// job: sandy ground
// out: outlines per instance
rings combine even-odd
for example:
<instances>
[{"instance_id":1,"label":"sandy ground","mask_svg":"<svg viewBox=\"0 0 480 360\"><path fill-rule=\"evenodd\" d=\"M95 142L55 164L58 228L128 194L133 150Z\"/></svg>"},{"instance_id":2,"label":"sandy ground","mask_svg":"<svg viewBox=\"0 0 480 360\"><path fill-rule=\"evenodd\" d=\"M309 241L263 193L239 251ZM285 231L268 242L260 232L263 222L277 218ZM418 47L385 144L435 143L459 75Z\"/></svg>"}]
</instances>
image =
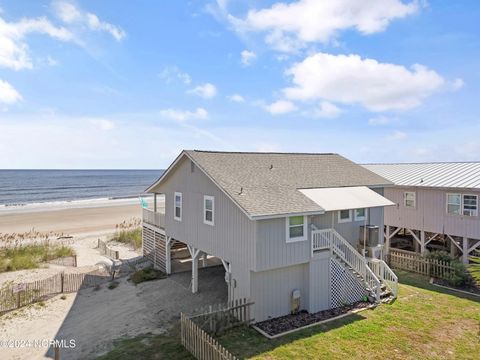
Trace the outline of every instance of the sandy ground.
<instances>
[{"instance_id":1,"label":"sandy ground","mask_svg":"<svg viewBox=\"0 0 480 360\"><path fill-rule=\"evenodd\" d=\"M75 348L61 350L61 357L67 359L90 359L112 349L114 340L149 333L160 334L179 319L179 313L206 305L225 301L227 294L223 266L199 269L199 293L192 295L188 287L190 282L190 272L175 274L166 279L143 283L135 286L128 282L123 278L116 289L110 290L104 286L99 290L85 289L76 294L68 294L64 301L58 296L45 302L45 306L34 305L0 317L0 339L27 339L31 340L46 339L75 340ZM45 348L14 349L3 348L0 358L5 359L43 359L54 355Z\"/></svg>"},{"instance_id":2,"label":"sandy ground","mask_svg":"<svg viewBox=\"0 0 480 360\"><path fill-rule=\"evenodd\" d=\"M134 217L138 218L142 217L140 204L131 204L127 205L109 206L85 208L68 208L57 210L14 213L0 213L0 233L21 233L30 231L33 228L38 231L43 232L62 232L69 235L78 234L110 232L115 230L115 225Z\"/></svg>"}]
</instances>

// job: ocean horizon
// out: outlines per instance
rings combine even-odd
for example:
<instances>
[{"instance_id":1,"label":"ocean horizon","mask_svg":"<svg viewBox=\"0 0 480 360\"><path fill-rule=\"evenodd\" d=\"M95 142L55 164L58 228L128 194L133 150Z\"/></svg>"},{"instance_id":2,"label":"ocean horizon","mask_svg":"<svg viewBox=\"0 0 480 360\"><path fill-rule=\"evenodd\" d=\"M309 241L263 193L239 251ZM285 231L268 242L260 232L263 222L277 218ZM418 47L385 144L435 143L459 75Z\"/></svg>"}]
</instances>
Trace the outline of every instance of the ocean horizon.
<instances>
[{"instance_id":1,"label":"ocean horizon","mask_svg":"<svg viewBox=\"0 0 480 360\"><path fill-rule=\"evenodd\" d=\"M36 203L63 202L69 202L78 200L101 199L126 199L140 196L144 194L144 190L162 175L165 170L115 170L107 169L83 170L65 169L61 170L49 169L0 169L0 206L7 207L19 206Z\"/></svg>"}]
</instances>

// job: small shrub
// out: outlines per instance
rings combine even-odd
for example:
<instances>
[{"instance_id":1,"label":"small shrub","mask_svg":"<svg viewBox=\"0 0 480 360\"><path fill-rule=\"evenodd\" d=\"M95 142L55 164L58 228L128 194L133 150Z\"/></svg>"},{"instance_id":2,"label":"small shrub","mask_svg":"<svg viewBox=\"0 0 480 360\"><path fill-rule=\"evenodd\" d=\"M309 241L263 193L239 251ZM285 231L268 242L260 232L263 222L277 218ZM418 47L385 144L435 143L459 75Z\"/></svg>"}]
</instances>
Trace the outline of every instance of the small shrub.
<instances>
[{"instance_id":1,"label":"small shrub","mask_svg":"<svg viewBox=\"0 0 480 360\"><path fill-rule=\"evenodd\" d=\"M138 284L145 281L149 281L158 279L162 279L166 277L166 275L162 272L149 267L135 272L130 276L130 280L135 284Z\"/></svg>"},{"instance_id":2,"label":"small shrub","mask_svg":"<svg viewBox=\"0 0 480 360\"><path fill-rule=\"evenodd\" d=\"M116 288L117 286L118 288L119 282L117 281L113 281L109 283L108 288L108 289L112 290Z\"/></svg>"},{"instance_id":3,"label":"small shrub","mask_svg":"<svg viewBox=\"0 0 480 360\"><path fill-rule=\"evenodd\" d=\"M66 295L62 295L60 298L60 299L65 300L67 299L67 296Z\"/></svg>"},{"instance_id":4,"label":"small shrub","mask_svg":"<svg viewBox=\"0 0 480 360\"><path fill-rule=\"evenodd\" d=\"M450 262L452 262L454 259L450 254L445 251L435 251L428 253L426 256L426 258L436 260Z\"/></svg>"},{"instance_id":5,"label":"small shrub","mask_svg":"<svg viewBox=\"0 0 480 360\"><path fill-rule=\"evenodd\" d=\"M466 285L471 283L471 278L466 266L464 264L457 260L452 260L451 264L454 270L453 273L450 274L446 276L446 280L448 281L450 285L457 287Z\"/></svg>"},{"instance_id":6,"label":"small shrub","mask_svg":"<svg viewBox=\"0 0 480 360\"><path fill-rule=\"evenodd\" d=\"M129 245L130 245L135 249L141 248L142 244L142 240L141 229L134 229L130 230L121 230L116 232L112 240L123 243Z\"/></svg>"},{"instance_id":7,"label":"small shrub","mask_svg":"<svg viewBox=\"0 0 480 360\"><path fill-rule=\"evenodd\" d=\"M476 284L480 287L480 252L476 251L478 252L475 252L475 256L471 256L470 259L471 263L468 267L469 272Z\"/></svg>"}]
</instances>

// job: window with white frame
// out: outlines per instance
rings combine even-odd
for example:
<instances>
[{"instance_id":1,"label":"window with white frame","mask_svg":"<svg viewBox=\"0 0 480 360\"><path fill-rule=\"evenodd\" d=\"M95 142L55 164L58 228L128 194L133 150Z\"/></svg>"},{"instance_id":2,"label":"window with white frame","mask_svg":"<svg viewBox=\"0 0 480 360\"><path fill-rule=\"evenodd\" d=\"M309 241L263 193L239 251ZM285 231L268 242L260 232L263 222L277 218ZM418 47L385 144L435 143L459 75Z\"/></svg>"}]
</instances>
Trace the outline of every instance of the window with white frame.
<instances>
[{"instance_id":1,"label":"window with white frame","mask_svg":"<svg viewBox=\"0 0 480 360\"><path fill-rule=\"evenodd\" d=\"M453 215L461 215L461 211L462 199L461 194L447 194L447 213Z\"/></svg>"},{"instance_id":2,"label":"window with white frame","mask_svg":"<svg viewBox=\"0 0 480 360\"><path fill-rule=\"evenodd\" d=\"M414 192L404 192L404 205L405 207L414 208L416 207L416 193Z\"/></svg>"},{"instance_id":3,"label":"window with white frame","mask_svg":"<svg viewBox=\"0 0 480 360\"><path fill-rule=\"evenodd\" d=\"M307 222L305 216L291 216L286 219L287 231L287 242L292 242L306 240L307 232Z\"/></svg>"},{"instance_id":4,"label":"window with white frame","mask_svg":"<svg viewBox=\"0 0 480 360\"><path fill-rule=\"evenodd\" d=\"M175 192L174 195L174 219L178 221L181 221L182 219L182 193L178 192Z\"/></svg>"},{"instance_id":5,"label":"window with white frame","mask_svg":"<svg viewBox=\"0 0 480 360\"><path fill-rule=\"evenodd\" d=\"M468 216L477 216L478 214L478 196L476 195L469 195L465 194L464 196L463 194L463 215Z\"/></svg>"},{"instance_id":6,"label":"window with white frame","mask_svg":"<svg viewBox=\"0 0 480 360\"><path fill-rule=\"evenodd\" d=\"M204 198L204 223L210 225L214 226L214 197L205 195Z\"/></svg>"},{"instance_id":7,"label":"window with white frame","mask_svg":"<svg viewBox=\"0 0 480 360\"><path fill-rule=\"evenodd\" d=\"M350 210L342 210L338 211L338 222L341 223L348 222L352 221L352 211Z\"/></svg>"},{"instance_id":8,"label":"window with white frame","mask_svg":"<svg viewBox=\"0 0 480 360\"><path fill-rule=\"evenodd\" d=\"M360 208L362 209L355 209L355 213L354 217L355 221L359 221L367 219L366 218L366 209L364 208Z\"/></svg>"}]
</instances>

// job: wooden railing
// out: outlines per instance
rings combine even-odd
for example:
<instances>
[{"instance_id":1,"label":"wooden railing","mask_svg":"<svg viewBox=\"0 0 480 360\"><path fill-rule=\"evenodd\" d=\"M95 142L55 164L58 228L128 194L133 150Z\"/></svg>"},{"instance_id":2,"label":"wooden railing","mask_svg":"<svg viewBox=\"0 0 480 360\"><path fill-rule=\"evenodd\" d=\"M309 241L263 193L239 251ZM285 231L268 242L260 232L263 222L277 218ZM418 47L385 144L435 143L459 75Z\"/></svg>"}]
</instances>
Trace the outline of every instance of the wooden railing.
<instances>
[{"instance_id":1,"label":"wooden railing","mask_svg":"<svg viewBox=\"0 0 480 360\"><path fill-rule=\"evenodd\" d=\"M419 254L408 251L396 249L390 249L388 260L391 267L417 273L428 276L440 278L447 278L456 271L450 262L427 258Z\"/></svg>"},{"instance_id":2,"label":"wooden railing","mask_svg":"<svg viewBox=\"0 0 480 360\"><path fill-rule=\"evenodd\" d=\"M366 260L369 267L378 278L383 281L383 282L391 291L395 298L398 296L398 278L385 261L378 259L372 259L370 258Z\"/></svg>"},{"instance_id":3,"label":"wooden railing","mask_svg":"<svg viewBox=\"0 0 480 360\"><path fill-rule=\"evenodd\" d=\"M161 212L155 212L149 209L143 208L143 221L146 223L156 226L160 228L165 228L165 213Z\"/></svg>"},{"instance_id":4,"label":"wooden railing","mask_svg":"<svg viewBox=\"0 0 480 360\"><path fill-rule=\"evenodd\" d=\"M329 249L357 273L360 275L367 285L370 290L374 291L377 300L380 300L380 281L376 275L372 271L369 267L364 257L346 240L334 229L324 229L320 230L312 230L312 252L323 249Z\"/></svg>"}]
</instances>

